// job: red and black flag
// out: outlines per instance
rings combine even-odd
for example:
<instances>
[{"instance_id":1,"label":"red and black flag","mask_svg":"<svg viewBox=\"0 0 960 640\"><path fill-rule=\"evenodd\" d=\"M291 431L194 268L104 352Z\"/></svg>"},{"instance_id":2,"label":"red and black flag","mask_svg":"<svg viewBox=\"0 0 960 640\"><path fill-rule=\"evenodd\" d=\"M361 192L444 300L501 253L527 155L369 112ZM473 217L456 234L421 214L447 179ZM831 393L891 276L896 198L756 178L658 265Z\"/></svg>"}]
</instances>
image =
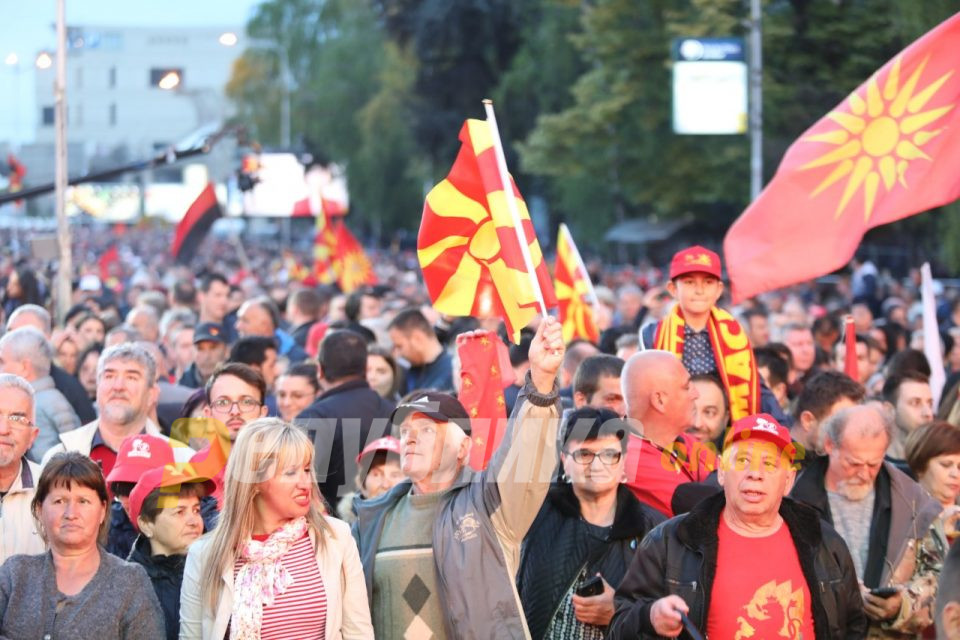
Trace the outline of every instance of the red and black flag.
<instances>
[{"instance_id":1,"label":"red and black flag","mask_svg":"<svg viewBox=\"0 0 960 640\"><path fill-rule=\"evenodd\" d=\"M203 190L190 206L182 219L177 226L171 251L172 255L179 264L188 264L195 255L199 246L216 220L222 216L222 211L216 196L212 181Z\"/></svg>"}]
</instances>

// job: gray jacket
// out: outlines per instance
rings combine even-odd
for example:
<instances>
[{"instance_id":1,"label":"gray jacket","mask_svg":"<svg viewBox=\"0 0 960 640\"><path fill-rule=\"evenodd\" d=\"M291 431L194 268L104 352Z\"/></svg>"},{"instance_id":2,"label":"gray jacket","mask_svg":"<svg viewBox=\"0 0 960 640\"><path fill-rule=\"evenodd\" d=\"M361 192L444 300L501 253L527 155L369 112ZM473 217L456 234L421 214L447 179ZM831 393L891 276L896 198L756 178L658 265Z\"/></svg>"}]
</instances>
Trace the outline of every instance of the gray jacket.
<instances>
[{"instance_id":1,"label":"gray jacket","mask_svg":"<svg viewBox=\"0 0 960 640\"><path fill-rule=\"evenodd\" d=\"M53 378L49 375L36 380L31 383L35 393L35 408L36 418L35 423L39 430L39 434L27 454L32 461L39 463L46 451L60 442L59 435L82 426L79 418L67 399L55 386Z\"/></svg>"},{"instance_id":2,"label":"gray jacket","mask_svg":"<svg viewBox=\"0 0 960 640\"><path fill-rule=\"evenodd\" d=\"M538 513L547 494L557 458L557 433L561 409L557 387L548 396L538 393L528 378L509 421L503 440L484 472L475 475L467 469L441 503L432 533L434 557L448 637L460 640L503 640L530 638L515 584L522 540ZM373 581L375 557L387 514L413 486L405 481L377 499L358 502L355 530L367 584L367 592L373 608Z\"/></svg>"}]
</instances>

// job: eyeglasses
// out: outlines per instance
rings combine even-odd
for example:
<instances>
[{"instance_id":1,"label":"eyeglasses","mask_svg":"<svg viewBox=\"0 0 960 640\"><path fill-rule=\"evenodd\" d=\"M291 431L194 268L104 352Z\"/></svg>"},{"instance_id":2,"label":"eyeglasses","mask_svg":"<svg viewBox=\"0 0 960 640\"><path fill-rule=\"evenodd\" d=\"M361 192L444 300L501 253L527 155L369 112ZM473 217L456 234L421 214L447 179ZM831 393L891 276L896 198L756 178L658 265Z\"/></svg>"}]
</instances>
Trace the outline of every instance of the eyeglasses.
<instances>
[{"instance_id":1,"label":"eyeglasses","mask_svg":"<svg viewBox=\"0 0 960 640\"><path fill-rule=\"evenodd\" d=\"M234 405L237 405L241 413L247 413L260 408L263 404L259 401L249 396L245 396L236 401L226 397L220 397L210 403L213 410L219 413L228 414Z\"/></svg>"},{"instance_id":2,"label":"eyeglasses","mask_svg":"<svg viewBox=\"0 0 960 640\"><path fill-rule=\"evenodd\" d=\"M8 425L12 430L22 430L27 429L33 426L33 424L25 414L16 413L8 414L4 414L0 413L0 418L5 418Z\"/></svg>"},{"instance_id":3,"label":"eyeglasses","mask_svg":"<svg viewBox=\"0 0 960 640\"><path fill-rule=\"evenodd\" d=\"M578 449L568 453L575 462L581 464L591 464L597 456L604 465L613 465L620 462L622 455L621 449L604 449L598 452L586 449Z\"/></svg>"}]
</instances>

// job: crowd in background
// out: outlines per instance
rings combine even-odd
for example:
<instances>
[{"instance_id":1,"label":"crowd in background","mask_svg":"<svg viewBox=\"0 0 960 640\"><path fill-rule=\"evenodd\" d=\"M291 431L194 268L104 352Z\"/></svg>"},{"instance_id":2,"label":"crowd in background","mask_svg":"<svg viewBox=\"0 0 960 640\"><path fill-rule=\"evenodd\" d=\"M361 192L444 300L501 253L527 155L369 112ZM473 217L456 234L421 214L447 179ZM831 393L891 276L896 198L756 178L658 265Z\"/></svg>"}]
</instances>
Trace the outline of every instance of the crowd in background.
<instances>
[{"instance_id":1,"label":"crowd in background","mask_svg":"<svg viewBox=\"0 0 960 640\"><path fill-rule=\"evenodd\" d=\"M711 637L923 637L948 632L936 592L960 517L960 289L934 283L946 384L931 388L931 364L924 354L919 270L899 279L865 259L827 279L760 296L735 307L728 305L718 266L685 271L677 263L615 266L589 260L600 340L563 342L556 321L538 319L510 344L499 319L447 318L432 310L412 252L373 254L379 284L348 292L301 277L305 257L272 245L211 236L191 267L172 263L165 234L131 229L120 235L77 229L71 309L63 320L51 316L52 264L4 256L0 371L0 636L159 638L603 638L707 633ZM469 452L479 441L462 402L457 339L502 339L516 382L502 391L508 428L486 469L470 469ZM844 317L851 313L855 325L857 376L845 375ZM746 363L743 398L736 394L735 361ZM750 343L739 351L728 334L737 323ZM769 567L755 567L757 557L776 557Z\"/></svg>"}]
</instances>

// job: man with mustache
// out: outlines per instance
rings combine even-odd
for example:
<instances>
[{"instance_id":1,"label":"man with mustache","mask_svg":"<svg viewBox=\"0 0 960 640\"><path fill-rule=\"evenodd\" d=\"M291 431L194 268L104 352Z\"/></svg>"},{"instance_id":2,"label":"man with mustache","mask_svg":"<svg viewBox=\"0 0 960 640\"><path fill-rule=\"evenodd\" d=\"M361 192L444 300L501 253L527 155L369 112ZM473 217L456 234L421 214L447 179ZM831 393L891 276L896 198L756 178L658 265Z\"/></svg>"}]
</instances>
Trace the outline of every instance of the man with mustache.
<instances>
[{"instance_id":1,"label":"man with mustache","mask_svg":"<svg viewBox=\"0 0 960 640\"><path fill-rule=\"evenodd\" d=\"M157 424L148 418L150 408L157 400L159 391L156 382L156 363L151 355L142 347L133 343L121 343L105 350L99 359L97 371L97 405L99 418L77 429L60 434L60 443L48 450L43 460L44 465L54 454L66 451L76 451L87 455L99 464L105 476L109 475L116 461L120 445L127 436L143 433L164 437ZM188 462L194 450L181 443L171 442L177 462Z\"/></svg>"},{"instance_id":2,"label":"man with mustache","mask_svg":"<svg viewBox=\"0 0 960 640\"><path fill-rule=\"evenodd\" d=\"M931 624L938 571L942 558L921 558L918 549L928 550L934 547L926 538L932 535L932 526L942 507L923 490L921 486L884 459L894 432L893 416L878 401L839 410L822 425L823 443L827 456L814 460L799 474L791 496L815 507L846 541L860 581L865 611L870 621L869 638L897 638L920 633ZM869 591L887 587L894 589L891 593L877 594Z\"/></svg>"},{"instance_id":3,"label":"man with mustache","mask_svg":"<svg viewBox=\"0 0 960 640\"><path fill-rule=\"evenodd\" d=\"M43 553L45 545L37 529L36 522L32 516L31 503L40 474L40 467L27 459L25 454L36 438L39 431L35 424L35 393L29 382L19 376L3 373L0 377L0 490L3 496L0 514L0 564L14 554L30 554Z\"/></svg>"}]
</instances>

